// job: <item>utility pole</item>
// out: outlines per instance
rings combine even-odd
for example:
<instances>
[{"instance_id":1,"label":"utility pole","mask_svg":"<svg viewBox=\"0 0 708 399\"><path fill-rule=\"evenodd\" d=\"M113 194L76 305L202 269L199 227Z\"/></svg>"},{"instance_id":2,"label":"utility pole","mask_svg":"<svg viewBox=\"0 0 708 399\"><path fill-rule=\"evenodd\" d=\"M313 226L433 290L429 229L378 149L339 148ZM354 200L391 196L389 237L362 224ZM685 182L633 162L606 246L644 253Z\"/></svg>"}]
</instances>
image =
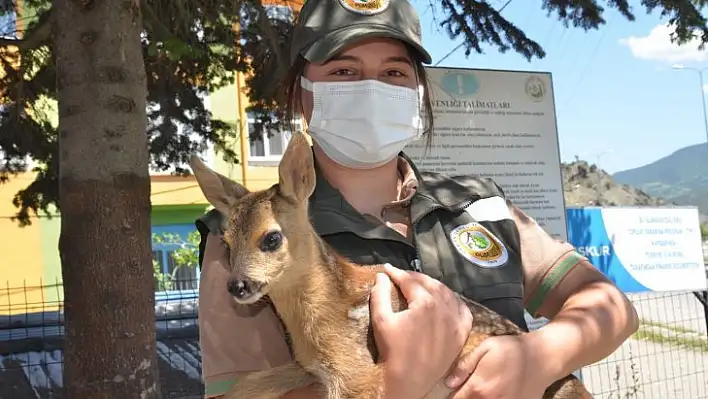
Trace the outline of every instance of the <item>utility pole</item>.
<instances>
[{"instance_id":1,"label":"utility pole","mask_svg":"<svg viewBox=\"0 0 708 399\"><path fill-rule=\"evenodd\" d=\"M708 145L708 117L706 109L705 89L704 86L703 72L708 69L708 67L699 69L685 66L680 64L676 64L671 67L677 70L687 70L695 72L699 75L701 97L702 99L702 107L704 122L704 126L706 137L706 145ZM708 324L708 291L701 292L694 292L694 294L704 308L704 315L706 323ZM708 268L706 268L706 279L708 279Z\"/></svg>"},{"instance_id":2,"label":"utility pole","mask_svg":"<svg viewBox=\"0 0 708 399\"><path fill-rule=\"evenodd\" d=\"M700 86L700 90L702 101L702 108L704 123L704 132L706 136L706 143L708 146L708 115L706 109L706 103L704 83L703 72L708 70L708 68L698 68L688 67L681 64L675 64L671 67L676 70L683 70L692 71L698 74L699 78Z\"/></svg>"}]
</instances>

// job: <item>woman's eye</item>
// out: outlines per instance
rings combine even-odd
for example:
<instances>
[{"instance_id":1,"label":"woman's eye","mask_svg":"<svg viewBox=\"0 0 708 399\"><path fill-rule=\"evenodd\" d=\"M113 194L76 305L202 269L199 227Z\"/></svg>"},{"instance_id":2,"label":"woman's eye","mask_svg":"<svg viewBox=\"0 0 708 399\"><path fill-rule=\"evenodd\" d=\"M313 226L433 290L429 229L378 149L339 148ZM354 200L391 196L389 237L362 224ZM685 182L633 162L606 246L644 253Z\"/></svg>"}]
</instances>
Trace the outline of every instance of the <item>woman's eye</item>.
<instances>
[{"instance_id":1,"label":"woman's eye","mask_svg":"<svg viewBox=\"0 0 708 399\"><path fill-rule=\"evenodd\" d=\"M402 72L397 70L391 70L387 72L388 76L393 77L404 77L407 75Z\"/></svg>"},{"instance_id":2,"label":"woman's eye","mask_svg":"<svg viewBox=\"0 0 708 399\"><path fill-rule=\"evenodd\" d=\"M281 233L277 231L273 231L266 234L264 238L261 243L261 250L265 252L271 252L275 251L281 247L283 238Z\"/></svg>"},{"instance_id":3,"label":"woman's eye","mask_svg":"<svg viewBox=\"0 0 708 399\"><path fill-rule=\"evenodd\" d=\"M227 250L231 250L230 249L228 242L223 238L222 237L221 242L222 246Z\"/></svg>"},{"instance_id":4,"label":"woman's eye","mask_svg":"<svg viewBox=\"0 0 708 399\"><path fill-rule=\"evenodd\" d=\"M349 76L354 74L354 72L348 69L339 69L332 72L332 75L337 76Z\"/></svg>"}]
</instances>

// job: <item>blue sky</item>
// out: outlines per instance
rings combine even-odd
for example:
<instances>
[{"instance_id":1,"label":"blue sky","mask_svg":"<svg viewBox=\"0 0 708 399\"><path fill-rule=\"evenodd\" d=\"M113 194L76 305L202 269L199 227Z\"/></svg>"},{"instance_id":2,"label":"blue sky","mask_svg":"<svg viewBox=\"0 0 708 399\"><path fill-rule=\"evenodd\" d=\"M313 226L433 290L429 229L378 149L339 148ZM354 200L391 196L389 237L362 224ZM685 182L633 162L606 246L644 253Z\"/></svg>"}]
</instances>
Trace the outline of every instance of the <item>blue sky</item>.
<instances>
[{"instance_id":1,"label":"blue sky","mask_svg":"<svg viewBox=\"0 0 708 399\"><path fill-rule=\"evenodd\" d=\"M698 68L708 66L708 52L699 52L696 45L678 47L671 44L659 14L647 15L643 8L635 6L637 19L631 23L613 10L606 11L607 24L598 31L585 32L580 29L566 28L554 18L548 18L540 7L540 1L515 0L503 11L503 15L543 46L547 53L545 59L528 62L515 52L501 53L489 46L482 55L473 53L466 59L463 49L447 58L440 66L540 71L552 73L555 96L561 154L563 161L572 160L575 155L597 164L611 173L648 164L681 148L706 141L701 105L701 90L698 73L687 70L675 70L670 67L676 63ZM431 54L434 64L460 43L461 39L453 41L433 21L433 12L426 8L427 2L416 1L423 25L424 44ZM705 77L708 84L708 72Z\"/></svg>"}]
</instances>

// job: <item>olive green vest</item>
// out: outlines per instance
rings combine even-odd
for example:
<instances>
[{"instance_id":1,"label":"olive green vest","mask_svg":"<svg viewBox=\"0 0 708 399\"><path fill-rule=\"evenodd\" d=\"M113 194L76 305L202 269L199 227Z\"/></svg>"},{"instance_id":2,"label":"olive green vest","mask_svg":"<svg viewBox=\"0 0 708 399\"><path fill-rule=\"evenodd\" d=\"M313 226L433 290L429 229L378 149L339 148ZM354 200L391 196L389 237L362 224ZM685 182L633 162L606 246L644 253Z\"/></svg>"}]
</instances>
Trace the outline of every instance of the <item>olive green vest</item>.
<instances>
[{"instance_id":1,"label":"olive green vest","mask_svg":"<svg viewBox=\"0 0 708 399\"><path fill-rule=\"evenodd\" d=\"M484 305L509 319L526 331L528 330L524 316L523 272L520 256L519 232L509 213L502 190L493 180L474 176L458 176L452 177L430 172L419 172L408 158L401 154L413 166L420 186L409 204L413 231L412 243L386 225L364 217L357 211L318 173L316 189L310 200L310 213L313 226L320 236L342 255L362 265L389 263L400 268L422 272L442 282L452 290ZM200 265L202 260L207 234L223 232L225 218L213 209L197 220L195 225L201 234Z\"/></svg>"}]
</instances>

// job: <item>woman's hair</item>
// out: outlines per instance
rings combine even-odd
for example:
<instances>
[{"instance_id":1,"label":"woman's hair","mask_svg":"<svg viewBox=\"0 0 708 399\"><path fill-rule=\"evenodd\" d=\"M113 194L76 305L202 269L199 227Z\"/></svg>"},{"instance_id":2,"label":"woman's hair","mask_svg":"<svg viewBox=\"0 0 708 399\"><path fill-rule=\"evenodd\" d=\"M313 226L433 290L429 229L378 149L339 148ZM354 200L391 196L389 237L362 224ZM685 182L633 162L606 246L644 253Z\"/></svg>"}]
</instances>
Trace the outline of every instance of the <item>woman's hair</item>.
<instances>
[{"instance_id":1,"label":"woman's hair","mask_svg":"<svg viewBox=\"0 0 708 399\"><path fill-rule=\"evenodd\" d=\"M301 87L299 79L303 75L307 62L300 54L285 76L284 82L285 108L285 115L291 124L303 114L303 109L301 101ZM422 85L424 89L423 98L423 114L424 126L423 133L426 137L426 151L430 148L432 143L433 121L434 121L432 103L430 93L430 84L428 80L425 68L416 51L408 48L409 55L413 61L416 75L416 87Z\"/></svg>"}]
</instances>

